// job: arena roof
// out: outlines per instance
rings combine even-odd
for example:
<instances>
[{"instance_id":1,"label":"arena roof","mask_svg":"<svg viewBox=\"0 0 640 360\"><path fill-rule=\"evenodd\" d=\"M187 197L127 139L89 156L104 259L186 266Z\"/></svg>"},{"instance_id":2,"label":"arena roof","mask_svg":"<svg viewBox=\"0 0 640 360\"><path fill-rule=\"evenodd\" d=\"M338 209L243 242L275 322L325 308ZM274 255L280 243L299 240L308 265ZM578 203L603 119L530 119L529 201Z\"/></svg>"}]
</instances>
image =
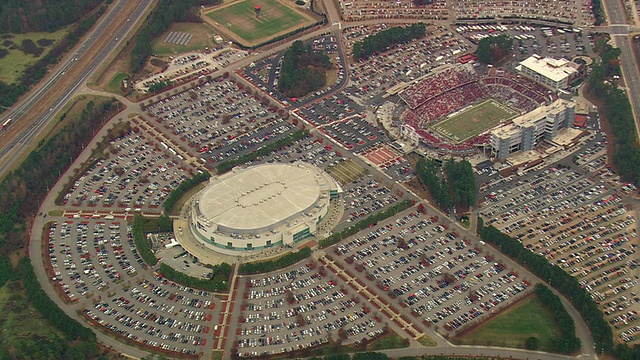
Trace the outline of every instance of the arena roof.
<instances>
[{"instance_id":1,"label":"arena roof","mask_svg":"<svg viewBox=\"0 0 640 360\"><path fill-rule=\"evenodd\" d=\"M240 232L263 229L267 228L292 218L314 206L319 198L323 190L327 191L336 186L329 184L331 177L322 175L322 170L307 164L265 164L248 168L218 181L205 190L200 198L199 209L201 214L208 220L223 228Z\"/></svg>"}]
</instances>

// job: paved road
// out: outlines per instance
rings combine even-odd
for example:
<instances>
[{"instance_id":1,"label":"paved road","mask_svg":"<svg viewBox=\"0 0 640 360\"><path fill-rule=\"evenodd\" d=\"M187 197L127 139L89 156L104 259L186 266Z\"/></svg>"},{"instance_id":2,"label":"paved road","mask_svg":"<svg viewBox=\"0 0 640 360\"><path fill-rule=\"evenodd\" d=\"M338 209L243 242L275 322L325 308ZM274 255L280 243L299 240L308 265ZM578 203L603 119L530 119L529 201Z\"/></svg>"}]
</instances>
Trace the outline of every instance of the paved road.
<instances>
[{"instance_id":1,"label":"paved road","mask_svg":"<svg viewBox=\"0 0 640 360\"><path fill-rule=\"evenodd\" d=\"M635 29L631 29L627 26L616 26L619 24L626 24L627 20L624 7L619 0L605 0L604 3L608 17L612 35L616 45L621 51L621 66L624 80L627 88L627 92L632 108L636 125L637 136L640 138L640 75L638 70L629 36L629 31Z\"/></svg>"},{"instance_id":2,"label":"paved road","mask_svg":"<svg viewBox=\"0 0 640 360\"><path fill-rule=\"evenodd\" d=\"M152 0L146 0L140 2L133 14L128 14L130 21L118 31L106 47L102 48L99 53L82 72L79 77L75 80L51 106L47 111L36 118L30 126L0 151L0 177L2 177L31 142L47 125L56 113L61 109L80 87L117 46L120 41L124 38L152 2ZM67 57L67 61L35 91L31 94L3 118L2 122L12 118L12 124L22 121L32 121L22 116L42 99L45 94L55 88L59 80L64 77L66 72L78 63L83 56L93 56L93 52L87 52L91 46L103 33L116 16L125 16L119 12L127 1L120 0L104 18L103 20L84 41L74 54Z\"/></svg>"}]
</instances>

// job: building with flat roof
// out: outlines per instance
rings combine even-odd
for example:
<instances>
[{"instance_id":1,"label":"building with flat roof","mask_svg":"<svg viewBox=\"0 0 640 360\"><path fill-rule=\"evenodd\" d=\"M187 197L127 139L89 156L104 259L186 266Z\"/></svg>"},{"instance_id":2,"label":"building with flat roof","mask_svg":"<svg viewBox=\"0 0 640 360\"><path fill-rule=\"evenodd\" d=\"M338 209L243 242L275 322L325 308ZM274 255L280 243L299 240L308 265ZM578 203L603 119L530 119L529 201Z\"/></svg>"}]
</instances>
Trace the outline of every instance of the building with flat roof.
<instances>
[{"instance_id":1,"label":"building with flat roof","mask_svg":"<svg viewBox=\"0 0 640 360\"><path fill-rule=\"evenodd\" d=\"M557 134L559 129L568 128L572 123L575 117L575 104L563 99L558 99L551 104L546 106L542 106L532 111L514 119L511 123L492 130L490 138L490 145L492 153L497 158L504 159L514 152L531 150L540 143L543 139L553 139Z\"/></svg>"},{"instance_id":2,"label":"building with flat roof","mask_svg":"<svg viewBox=\"0 0 640 360\"><path fill-rule=\"evenodd\" d=\"M297 162L293 164L266 164L253 166L227 174L213 181L194 198L190 205L189 226L193 235L206 246L215 250L223 249L240 251L245 250L257 250L283 244L290 245L316 233L318 224L328 212L331 199L337 197L340 190L339 186L331 176L319 168L303 162Z\"/></svg>"},{"instance_id":3,"label":"building with flat roof","mask_svg":"<svg viewBox=\"0 0 640 360\"><path fill-rule=\"evenodd\" d=\"M548 57L544 58L536 54L520 62L517 68L522 74L547 87L555 90L567 88L573 76L578 73L577 65L569 60L563 59L556 59Z\"/></svg>"}]
</instances>

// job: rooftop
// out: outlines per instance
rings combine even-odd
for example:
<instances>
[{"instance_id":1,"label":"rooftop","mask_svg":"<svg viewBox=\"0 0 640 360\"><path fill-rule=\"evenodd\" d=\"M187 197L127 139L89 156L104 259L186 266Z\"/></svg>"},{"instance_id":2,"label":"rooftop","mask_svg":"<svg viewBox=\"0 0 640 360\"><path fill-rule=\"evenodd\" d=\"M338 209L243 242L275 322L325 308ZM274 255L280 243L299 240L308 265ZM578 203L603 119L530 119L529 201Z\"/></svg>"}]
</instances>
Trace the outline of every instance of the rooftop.
<instances>
[{"instance_id":1,"label":"rooftop","mask_svg":"<svg viewBox=\"0 0 640 360\"><path fill-rule=\"evenodd\" d=\"M331 178L321 170L308 164L298 163L294 164L267 164L254 166L226 176L211 185L202 193L199 203L199 209L204 218L222 228L239 230L239 232L264 229L282 223L303 212L308 211L316 204L323 191L327 192L336 185L331 185Z\"/></svg>"},{"instance_id":2,"label":"rooftop","mask_svg":"<svg viewBox=\"0 0 640 360\"><path fill-rule=\"evenodd\" d=\"M577 69L573 66L571 61L562 58L560 59L548 58L550 57L542 58L541 56L534 54L520 63L521 65L530 69L550 79L555 82L558 82L571 75L577 72Z\"/></svg>"}]
</instances>

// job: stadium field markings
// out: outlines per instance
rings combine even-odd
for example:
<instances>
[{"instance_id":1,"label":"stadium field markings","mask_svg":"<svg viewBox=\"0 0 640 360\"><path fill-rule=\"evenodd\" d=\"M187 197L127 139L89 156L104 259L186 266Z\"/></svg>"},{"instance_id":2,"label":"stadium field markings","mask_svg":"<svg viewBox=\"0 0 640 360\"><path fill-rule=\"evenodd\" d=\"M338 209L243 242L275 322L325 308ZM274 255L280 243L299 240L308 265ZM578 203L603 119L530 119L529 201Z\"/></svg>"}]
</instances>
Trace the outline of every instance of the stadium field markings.
<instances>
[{"instance_id":1,"label":"stadium field markings","mask_svg":"<svg viewBox=\"0 0 640 360\"><path fill-rule=\"evenodd\" d=\"M492 99L490 99L478 104L473 105L469 108L448 117L443 120L436 123L431 128L454 142L459 143L479 135L487 130L492 128L501 123L512 119L519 115L517 111Z\"/></svg>"}]
</instances>

